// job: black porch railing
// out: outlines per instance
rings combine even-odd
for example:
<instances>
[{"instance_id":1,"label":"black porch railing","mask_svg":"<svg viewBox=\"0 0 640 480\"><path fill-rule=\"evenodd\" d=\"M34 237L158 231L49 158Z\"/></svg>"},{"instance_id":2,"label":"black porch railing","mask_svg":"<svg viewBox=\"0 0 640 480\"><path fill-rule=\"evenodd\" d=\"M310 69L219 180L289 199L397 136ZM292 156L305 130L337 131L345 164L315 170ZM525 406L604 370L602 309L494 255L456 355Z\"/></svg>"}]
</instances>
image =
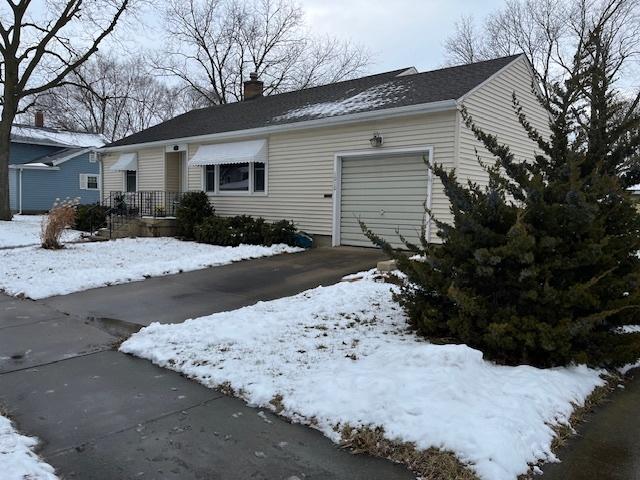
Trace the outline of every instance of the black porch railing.
<instances>
[{"instance_id":1,"label":"black porch railing","mask_svg":"<svg viewBox=\"0 0 640 480\"><path fill-rule=\"evenodd\" d=\"M174 217L176 213L176 209L179 203L181 195L179 192L153 191L141 191L133 192L111 191L107 200L109 209L111 214L124 217Z\"/></svg>"}]
</instances>

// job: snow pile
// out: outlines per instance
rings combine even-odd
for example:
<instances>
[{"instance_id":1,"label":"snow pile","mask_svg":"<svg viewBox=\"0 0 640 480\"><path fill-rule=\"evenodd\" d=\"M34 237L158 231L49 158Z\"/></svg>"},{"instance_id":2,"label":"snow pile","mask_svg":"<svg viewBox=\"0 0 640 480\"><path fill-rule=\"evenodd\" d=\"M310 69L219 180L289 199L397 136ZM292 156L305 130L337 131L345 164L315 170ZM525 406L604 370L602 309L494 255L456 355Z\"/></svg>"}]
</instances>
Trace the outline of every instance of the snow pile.
<instances>
[{"instance_id":1,"label":"snow pile","mask_svg":"<svg viewBox=\"0 0 640 480\"><path fill-rule=\"evenodd\" d=\"M604 383L597 371L581 366L545 370L526 366L513 367L499 366L483 360L481 352L463 345L431 345L406 330L406 318L392 299L392 285L376 282L368 272L359 280L313 289L295 296L171 325L152 324L134 335L121 346L121 351L149 359L156 364L181 372L212 388L226 382L252 405L274 409L270 402L277 394L282 396L283 414L295 421L312 424L335 442L341 439L335 428L343 425L383 427L387 438L413 442L421 449L436 447L453 452L483 479L512 480L527 471L531 463L556 460L550 448L554 433L551 425L566 422L573 411L572 403L581 404L595 387Z\"/></svg>"},{"instance_id":2,"label":"snow pile","mask_svg":"<svg viewBox=\"0 0 640 480\"><path fill-rule=\"evenodd\" d=\"M640 333L640 325L625 325L621 327L620 326L619 333L624 334Z\"/></svg>"},{"instance_id":3,"label":"snow pile","mask_svg":"<svg viewBox=\"0 0 640 480\"><path fill-rule=\"evenodd\" d=\"M0 289L11 295L22 295L36 300L55 295L62 295L107 285L126 283L143 279L227 264L241 260L302 251L302 249L281 244L269 247L250 245L241 245L237 247L223 247L192 242L186 242L171 238L128 238L106 242L67 244L63 250L47 250L37 247L30 247L0 250Z\"/></svg>"},{"instance_id":4,"label":"snow pile","mask_svg":"<svg viewBox=\"0 0 640 480\"><path fill-rule=\"evenodd\" d=\"M26 125L13 125L11 133L12 139L20 141L30 140L36 142L51 142L65 146L88 147L101 147L107 143L105 137L99 134L80 132L65 131L48 128L35 127Z\"/></svg>"},{"instance_id":5,"label":"snow pile","mask_svg":"<svg viewBox=\"0 0 640 480\"><path fill-rule=\"evenodd\" d=\"M403 97L407 89L407 85L388 82L383 84L374 86L356 94L347 97L340 100L313 104L291 110L284 114L274 117L275 122L302 118L304 117L315 118L320 118L360 112L382 107L394 102Z\"/></svg>"},{"instance_id":6,"label":"snow pile","mask_svg":"<svg viewBox=\"0 0 640 480\"><path fill-rule=\"evenodd\" d=\"M0 468L3 480L56 480L57 478L54 473L54 469L49 465L43 462L32 450L38 443L37 439L19 434L13 427L10 421L6 418L0 415Z\"/></svg>"},{"instance_id":7,"label":"snow pile","mask_svg":"<svg viewBox=\"0 0 640 480\"><path fill-rule=\"evenodd\" d=\"M12 221L0 221L0 248L16 247L40 244L40 238L41 226L43 215L14 215ZM62 242L77 241L81 236L81 232L73 230L66 230L62 236Z\"/></svg>"}]
</instances>

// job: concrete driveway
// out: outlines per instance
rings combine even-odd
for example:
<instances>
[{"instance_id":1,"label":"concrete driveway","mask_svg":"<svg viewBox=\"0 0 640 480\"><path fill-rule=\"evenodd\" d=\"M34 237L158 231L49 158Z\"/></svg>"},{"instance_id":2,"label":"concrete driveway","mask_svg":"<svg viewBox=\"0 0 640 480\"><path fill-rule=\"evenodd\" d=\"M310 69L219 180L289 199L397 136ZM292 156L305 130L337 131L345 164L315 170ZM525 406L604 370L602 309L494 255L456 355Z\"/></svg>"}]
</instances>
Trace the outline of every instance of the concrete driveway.
<instances>
[{"instance_id":1,"label":"concrete driveway","mask_svg":"<svg viewBox=\"0 0 640 480\"><path fill-rule=\"evenodd\" d=\"M96 315L119 317L144 323L152 320L179 321L187 317L245 305L260 300L293 293L338 279L344 274L372 267L379 255L378 251L313 251L298 255L243 262L225 267L96 290L43 302L20 300L0 295L0 402L15 420L21 432L41 438L41 454L64 479L100 480L131 479L277 479L288 480L303 479L402 480L414 478L405 468L380 459L350 455L310 428L291 424L267 412L264 417L240 400L206 388L178 374L113 350L116 338L85 319L84 307ZM53 308L70 310L71 314Z\"/></svg>"},{"instance_id":2,"label":"concrete driveway","mask_svg":"<svg viewBox=\"0 0 640 480\"><path fill-rule=\"evenodd\" d=\"M152 278L144 281L89 290L68 295L48 298L37 302L51 307L58 311L79 316L113 319L143 325L153 322L169 323L180 322L186 319L241 307L263 301L293 295L310 288L336 283L345 275L373 268L378 261L385 258L379 249L340 247L314 249L301 253L280 255L169 276Z\"/></svg>"}]
</instances>

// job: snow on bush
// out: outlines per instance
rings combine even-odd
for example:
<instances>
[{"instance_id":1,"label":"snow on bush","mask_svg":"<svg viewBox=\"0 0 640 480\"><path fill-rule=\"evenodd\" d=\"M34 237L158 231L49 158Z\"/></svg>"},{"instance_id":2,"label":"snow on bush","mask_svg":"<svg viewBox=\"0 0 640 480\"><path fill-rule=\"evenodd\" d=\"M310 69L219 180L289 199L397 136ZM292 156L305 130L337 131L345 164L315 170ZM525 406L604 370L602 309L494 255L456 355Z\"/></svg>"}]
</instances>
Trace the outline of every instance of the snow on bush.
<instances>
[{"instance_id":1,"label":"snow on bush","mask_svg":"<svg viewBox=\"0 0 640 480\"><path fill-rule=\"evenodd\" d=\"M62 250L47 250L36 247L27 247L0 251L0 289L11 295L39 299L55 295L62 295L98 287L141 280L150 277L161 276L227 264L241 260L302 251L302 249L283 245L264 246L246 245L235 247L224 247L180 241L172 238L128 238L105 242L69 244Z\"/></svg>"},{"instance_id":2,"label":"snow on bush","mask_svg":"<svg viewBox=\"0 0 640 480\"><path fill-rule=\"evenodd\" d=\"M512 480L527 471L531 463L556 460L550 448L554 435L553 425L569 421L574 404L581 404L594 388L604 383L599 372L580 365L569 368L539 369L528 366L506 367L484 361L480 352L463 345L435 345L427 343L406 330L406 318L392 299L390 284L376 283L371 274L364 274L360 280L310 290L299 295L170 325L153 324L134 335L121 346L121 351L146 358L157 364L183 373L212 388L227 383L251 405L275 409L270 400L282 397L283 415L302 423L311 423L336 443L340 440L340 428L348 424L353 427L382 427L388 439L412 442L420 449L434 447L452 451L483 479Z\"/></svg>"},{"instance_id":3,"label":"snow on bush","mask_svg":"<svg viewBox=\"0 0 640 480\"><path fill-rule=\"evenodd\" d=\"M15 430L8 419L0 415L0 468L2 480L56 480L57 478L54 473L54 469L49 465L43 462L32 450L38 443L37 439L22 435Z\"/></svg>"}]
</instances>

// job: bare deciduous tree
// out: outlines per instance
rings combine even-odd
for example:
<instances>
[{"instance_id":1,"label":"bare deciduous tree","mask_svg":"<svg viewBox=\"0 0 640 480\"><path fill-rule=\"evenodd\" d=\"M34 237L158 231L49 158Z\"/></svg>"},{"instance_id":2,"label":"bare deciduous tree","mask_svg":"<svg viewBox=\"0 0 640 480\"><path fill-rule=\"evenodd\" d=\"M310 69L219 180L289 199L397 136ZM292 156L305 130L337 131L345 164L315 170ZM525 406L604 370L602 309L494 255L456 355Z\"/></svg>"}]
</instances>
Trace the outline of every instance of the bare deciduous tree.
<instances>
[{"instance_id":1,"label":"bare deciduous tree","mask_svg":"<svg viewBox=\"0 0 640 480\"><path fill-rule=\"evenodd\" d=\"M142 55L138 55L125 61L120 61L111 56L98 54L70 75L65 84L40 96L36 103L53 121L53 125L66 129L100 133L113 141L168 119L186 110L190 107L177 92L178 87L170 87L153 76Z\"/></svg>"},{"instance_id":2,"label":"bare deciduous tree","mask_svg":"<svg viewBox=\"0 0 640 480\"><path fill-rule=\"evenodd\" d=\"M260 0L253 2L242 0L171 0L166 12L166 28L169 38L167 48L161 58L156 59L155 65L163 74L180 78L186 88L198 94L206 104L227 103L243 99L242 83L252 71L257 73L265 83L265 95L351 78L361 73L369 63L368 55L363 49L331 38L314 38L304 29L302 10L290 0Z\"/></svg>"},{"instance_id":3,"label":"bare deciduous tree","mask_svg":"<svg viewBox=\"0 0 640 480\"><path fill-rule=\"evenodd\" d=\"M604 24L612 30L608 36L616 45L610 49L617 52L621 68L638 52L640 20L637 0L506 0L504 7L487 17L483 25L477 27L471 18L466 17L456 24L456 31L445 43L445 54L449 64L458 64L525 52L531 62L536 76L547 98L549 93L546 89L554 82L560 80L569 73L577 46L584 41L585 32L605 17L611 15ZM616 74L622 73L617 69Z\"/></svg>"},{"instance_id":4,"label":"bare deciduous tree","mask_svg":"<svg viewBox=\"0 0 640 480\"><path fill-rule=\"evenodd\" d=\"M29 107L26 101L65 82L68 75L90 58L98 49L99 45L110 35L133 0L55 0L40 3L29 0L7 0L0 8L0 75L2 114L0 120L0 220L11 220L9 198L8 171L11 129L16 115Z\"/></svg>"}]
</instances>

